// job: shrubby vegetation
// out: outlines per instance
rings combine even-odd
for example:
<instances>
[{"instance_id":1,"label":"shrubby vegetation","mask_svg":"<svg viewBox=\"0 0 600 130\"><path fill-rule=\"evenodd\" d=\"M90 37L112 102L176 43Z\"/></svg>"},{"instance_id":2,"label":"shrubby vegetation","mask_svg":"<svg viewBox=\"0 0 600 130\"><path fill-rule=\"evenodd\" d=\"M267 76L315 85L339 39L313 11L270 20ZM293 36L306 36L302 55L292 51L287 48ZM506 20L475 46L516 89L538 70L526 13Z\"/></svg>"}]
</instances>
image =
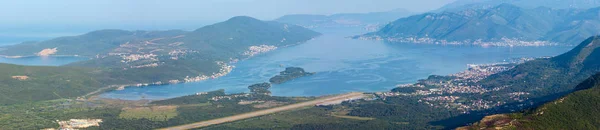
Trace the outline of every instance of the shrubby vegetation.
<instances>
[{"instance_id":1,"label":"shrubby vegetation","mask_svg":"<svg viewBox=\"0 0 600 130\"><path fill-rule=\"evenodd\" d=\"M64 98L74 98L96 90L107 85L103 81L106 79L94 72L94 69L93 69L58 67L24 66L5 64L0 64L0 90L0 106L12 104L33 102L46 100L50 100Z\"/></svg>"}]
</instances>

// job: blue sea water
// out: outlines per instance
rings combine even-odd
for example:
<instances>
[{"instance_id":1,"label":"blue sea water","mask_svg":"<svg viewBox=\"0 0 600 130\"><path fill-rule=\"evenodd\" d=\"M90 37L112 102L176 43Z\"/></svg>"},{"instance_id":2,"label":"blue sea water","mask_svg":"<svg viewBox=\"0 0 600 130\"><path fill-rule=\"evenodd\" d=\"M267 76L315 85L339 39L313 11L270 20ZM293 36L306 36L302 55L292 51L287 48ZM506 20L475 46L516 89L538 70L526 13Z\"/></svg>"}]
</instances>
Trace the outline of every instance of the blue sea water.
<instances>
[{"instance_id":1,"label":"blue sea water","mask_svg":"<svg viewBox=\"0 0 600 130\"><path fill-rule=\"evenodd\" d=\"M104 93L100 97L131 100L144 99L163 99L189 95L196 93L224 89L229 93L248 92L247 86L257 83L268 82L268 79L282 71L287 67L294 66L305 68L308 72L317 72L312 76L304 77L279 85L275 85L270 89L275 96L314 96L343 93L354 91L374 92L381 91L387 91L399 84L413 83L431 75L447 75L465 70L468 64L479 64L499 62L509 59L525 57L531 57L554 56L569 51L572 47L557 46L551 47L492 47L486 48L474 46L454 46L388 43L377 41L353 40L344 37L360 33L344 30L333 31L325 29L324 35L308 42L300 45L283 48L236 63L236 68L229 74L221 78L199 82L147 87L130 87L123 90Z\"/></svg>"}]
</instances>

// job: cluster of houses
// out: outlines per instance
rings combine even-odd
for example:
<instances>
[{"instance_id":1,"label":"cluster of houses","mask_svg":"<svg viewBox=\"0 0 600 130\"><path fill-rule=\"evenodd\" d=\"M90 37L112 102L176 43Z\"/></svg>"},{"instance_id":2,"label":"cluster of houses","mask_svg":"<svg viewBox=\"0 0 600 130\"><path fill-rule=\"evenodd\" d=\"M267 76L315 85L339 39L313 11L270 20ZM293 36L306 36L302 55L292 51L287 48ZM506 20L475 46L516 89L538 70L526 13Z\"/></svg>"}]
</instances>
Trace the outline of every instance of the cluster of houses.
<instances>
[{"instance_id":1,"label":"cluster of houses","mask_svg":"<svg viewBox=\"0 0 600 130\"><path fill-rule=\"evenodd\" d=\"M158 55L152 54L132 54L130 55L121 55L121 59L122 58L121 62L126 63L132 62L140 60L147 60L145 59L152 61L158 61L157 56Z\"/></svg>"},{"instance_id":2,"label":"cluster of houses","mask_svg":"<svg viewBox=\"0 0 600 130\"><path fill-rule=\"evenodd\" d=\"M276 49L278 48L276 46L268 45L260 45L258 46L250 46L248 50L249 51L247 51L242 54L250 57L255 56L255 55L264 53L275 50Z\"/></svg>"},{"instance_id":3,"label":"cluster of houses","mask_svg":"<svg viewBox=\"0 0 600 130\"><path fill-rule=\"evenodd\" d=\"M104 121L101 119L71 119L67 121L62 121L58 120L56 121L59 125L60 126L58 130L69 130L84 129L89 127L100 126L100 122L101 123ZM44 129L47 130L57 130L54 128L47 128L49 129Z\"/></svg>"},{"instance_id":4,"label":"cluster of houses","mask_svg":"<svg viewBox=\"0 0 600 130\"><path fill-rule=\"evenodd\" d=\"M399 35L390 37L372 36L361 36L357 39L364 40L371 40L386 41L404 43L427 44L453 45L475 45L485 47L489 47L493 46L498 47L505 47L528 46L554 46L559 45L555 42L543 41L529 41L513 38L502 38L498 40L494 41L485 41L482 39L470 40L454 41L450 41L441 39L437 39L431 38L426 35L425 37L409 36L402 36Z\"/></svg>"},{"instance_id":5,"label":"cluster of houses","mask_svg":"<svg viewBox=\"0 0 600 130\"><path fill-rule=\"evenodd\" d=\"M216 96L211 98L212 101L227 100L231 100L237 98L245 97L249 97L250 95L251 94L245 93L243 94L228 95L226 96Z\"/></svg>"}]
</instances>

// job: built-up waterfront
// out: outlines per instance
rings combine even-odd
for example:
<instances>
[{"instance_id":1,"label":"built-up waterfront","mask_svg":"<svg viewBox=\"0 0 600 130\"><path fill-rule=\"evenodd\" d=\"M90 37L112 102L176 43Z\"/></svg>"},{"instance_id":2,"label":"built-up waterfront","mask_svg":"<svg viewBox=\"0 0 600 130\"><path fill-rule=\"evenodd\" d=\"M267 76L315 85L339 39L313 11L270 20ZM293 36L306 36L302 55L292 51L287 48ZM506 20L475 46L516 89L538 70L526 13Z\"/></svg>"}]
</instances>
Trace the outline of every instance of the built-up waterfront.
<instances>
[{"instance_id":1,"label":"built-up waterfront","mask_svg":"<svg viewBox=\"0 0 600 130\"><path fill-rule=\"evenodd\" d=\"M491 75L512 69L517 65L535 59L533 58L522 58L509 62L486 64L469 64L467 70L446 76L430 76L429 78L421 80L417 83L411 84L406 84L398 85L397 88L389 92L380 92L376 93L378 97L383 98L402 96L419 98L418 102L434 107L459 110L465 113L476 110L483 110L503 105L507 102L500 101L488 101L480 99L475 99L470 95L479 95L504 89L506 86L491 88L485 88L477 83L481 80L486 78ZM529 93L523 92L514 92L508 94L511 98L508 100L522 101L526 100Z\"/></svg>"},{"instance_id":2,"label":"built-up waterfront","mask_svg":"<svg viewBox=\"0 0 600 130\"><path fill-rule=\"evenodd\" d=\"M420 44L426 44L449 45L472 45L486 47L515 47L538 46L556 46L559 44L555 42L545 41L534 41L524 40L513 38L503 38L494 40L471 39L459 41L452 41L440 39L431 38L427 37L404 37L400 36L396 37L391 37L369 36L358 36L355 38L362 40L372 40L403 43L415 44L413 43Z\"/></svg>"}]
</instances>

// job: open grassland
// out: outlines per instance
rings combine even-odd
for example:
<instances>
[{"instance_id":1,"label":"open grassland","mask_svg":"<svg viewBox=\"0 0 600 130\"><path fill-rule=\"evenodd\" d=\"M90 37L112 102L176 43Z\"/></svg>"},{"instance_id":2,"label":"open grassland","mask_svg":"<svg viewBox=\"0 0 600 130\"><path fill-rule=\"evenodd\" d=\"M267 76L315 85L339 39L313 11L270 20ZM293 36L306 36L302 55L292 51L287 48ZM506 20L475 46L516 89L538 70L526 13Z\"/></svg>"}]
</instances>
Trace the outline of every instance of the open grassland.
<instances>
[{"instance_id":1,"label":"open grassland","mask_svg":"<svg viewBox=\"0 0 600 130\"><path fill-rule=\"evenodd\" d=\"M127 108L123 108L122 112L120 113L119 117L125 119L148 119L154 121L166 121L178 115L177 110L177 106L153 106L149 107L143 107Z\"/></svg>"}]
</instances>

